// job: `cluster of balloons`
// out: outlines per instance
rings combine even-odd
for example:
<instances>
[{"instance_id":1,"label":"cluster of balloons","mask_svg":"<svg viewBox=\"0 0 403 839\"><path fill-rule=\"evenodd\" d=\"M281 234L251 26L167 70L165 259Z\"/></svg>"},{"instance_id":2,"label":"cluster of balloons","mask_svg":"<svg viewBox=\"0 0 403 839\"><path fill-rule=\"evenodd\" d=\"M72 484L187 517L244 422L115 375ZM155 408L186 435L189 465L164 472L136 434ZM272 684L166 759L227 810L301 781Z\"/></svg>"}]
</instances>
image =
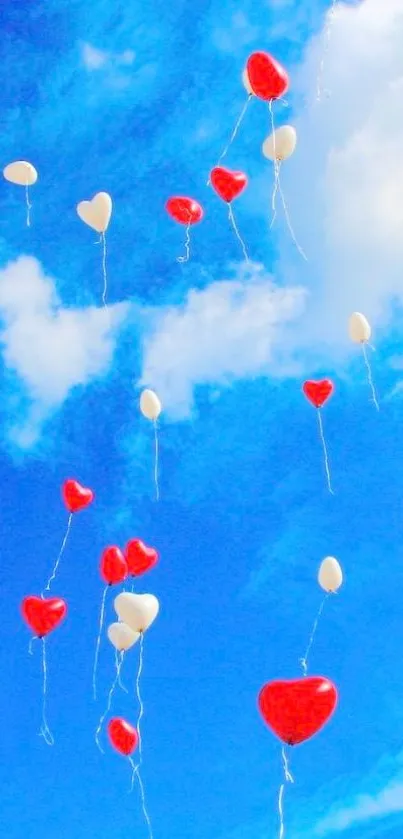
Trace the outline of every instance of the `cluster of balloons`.
<instances>
[{"instance_id":1,"label":"cluster of balloons","mask_svg":"<svg viewBox=\"0 0 403 839\"><path fill-rule=\"evenodd\" d=\"M275 130L273 114L273 102L283 97L289 86L289 79L286 71L276 59L268 53L260 51L250 55L242 75L243 84L248 94L248 99L234 130L230 141L222 153L216 166L211 170L208 182L219 196L228 206L228 216L242 247L244 258L248 261L248 255L234 218L231 203L242 194L248 184L248 178L246 172L231 170L220 165L237 134L250 100L254 97L269 103L272 126L272 133L263 141L262 150L263 156L274 164L275 180L272 204L275 213L275 196L279 189L290 230L295 241L294 235L290 225L283 194L279 182L280 164L291 156L296 149L297 137L295 128L290 125L284 125ZM204 209L198 201L188 196L173 196L168 199L165 206L167 212L173 220L187 228L186 255L178 258L180 262L188 261L190 253L189 248L190 242L189 233L190 227L200 222L204 217Z\"/></svg>"},{"instance_id":2,"label":"cluster of balloons","mask_svg":"<svg viewBox=\"0 0 403 839\"><path fill-rule=\"evenodd\" d=\"M22 616L33 634L30 646L30 652L33 639L42 640L43 660L43 696L41 734L49 745L53 745L54 740L47 721L46 703L47 697L47 666L45 638L64 622L68 609L66 601L62 597L45 596L56 576L60 561L66 546L73 516L88 507L94 500L94 492L74 479L68 479L63 484L61 492L63 501L69 515L67 528L59 554L48 582L40 596L30 595L24 598L21 604ZM122 655L139 641L158 615L159 609L159 600L153 594L138 594L131 591L122 591L115 599L114 604L117 620L109 625L106 635L117 652ZM105 594L109 587L122 584L129 578L133 580L154 568L160 558L156 549L146 545L140 538L129 540L123 552L116 546L109 546L102 553L99 570L101 578L106 583ZM129 722L119 718L110 721L108 728L109 738L114 747L124 754L132 754L139 741L139 731L133 728ZM97 643L96 660L99 652L99 643Z\"/></svg>"}]
</instances>

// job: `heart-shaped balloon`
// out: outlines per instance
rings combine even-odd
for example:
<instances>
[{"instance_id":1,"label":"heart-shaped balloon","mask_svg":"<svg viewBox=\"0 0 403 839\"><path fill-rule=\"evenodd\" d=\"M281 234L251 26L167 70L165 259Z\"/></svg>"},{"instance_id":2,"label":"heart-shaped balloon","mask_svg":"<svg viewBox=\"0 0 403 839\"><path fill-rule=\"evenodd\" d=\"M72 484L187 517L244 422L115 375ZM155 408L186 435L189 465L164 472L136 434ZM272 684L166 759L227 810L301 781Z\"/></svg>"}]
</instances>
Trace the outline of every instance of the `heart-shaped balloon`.
<instances>
[{"instance_id":1,"label":"heart-shaped balloon","mask_svg":"<svg viewBox=\"0 0 403 839\"><path fill-rule=\"evenodd\" d=\"M194 199L184 196L176 196L168 199L165 205L166 210L171 217L177 222L184 225L192 225L201 221L203 217L204 213L202 206L196 201Z\"/></svg>"},{"instance_id":2,"label":"heart-shaped balloon","mask_svg":"<svg viewBox=\"0 0 403 839\"><path fill-rule=\"evenodd\" d=\"M72 479L67 479L62 486L62 494L63 500L67 509L70 513L75 513L85 508L91 504L94 498L94 494L91 489L83 487L80 483Z\"/></svg>"},{"instance_id":3,"label":"heart-shaped balloon","mask_svg":"<svg viewBox=\"0 0 403 839\"><path fill-rule=\"evenodd\" d=\"M77 212L80 219L98 233L105 233L109 225L112 212L112 200L109 194L105 192L99 192L90 200L81 201L77 206Z\"/></svg>"},{"instance_id":4,"label":"heart-shaped balloon","mask_svg":"<svg viewBox=\"0 0 403 839\"><path fill-rule=\"evenodd\" d=\"M135 576L140 576L153 568L157 563L159 559L159 555L156 549L146 546L144 542L139 539L133 539L128 542L126 547L125 554L129 574Z\"/></svg>"},{"instance_id":5,"label":"heart-shaped balloon","mask_svg":"<svg viewBox=\"0 0 403 839\"><path fill-rule=\"evenodd\" d=\"M41 638L53 631L61 622L65 617L67 610L67 604L62 598L50 598L44 599L34 596L28 596L22 601L21 608L22 616L35 635Z\"/></svg>"},{"instance_id":6,"label":"heart-shaped balloon","mask_svg":"<svg viewBox=\"0 0 403 839\"><path fill-rule=\"evenodd\" d=\"M246 70L250 88L255 96L266 101L277 99L284 95L288 88L289 84L289 79L286 71L276 59L266 52L255 52L249 56L247 63Z\"/></svg>"},{"instance_id":7,"label":"heart-shaped balloon","mask_svg":"<svg viewBox=\"0 0 403 839\"><path fill-rule=\"evenodd\" d=\"M137 731L132 725L122 718L112 718L108 724L108 733L110 741L114 748L120 753L126 756L128 756L134 752L138 744L139 739Z\"/></svg>"},{"instance_id":8,"label":"heart-shaped balloon","mask_svg":"<svg viewBox=\"0 0 403 839\"><path fill-rule=\"evenodd\" d=\"M229 203L235 199L246 188L248 181L246 174L240 171L232 171L223 167L217 166L210 171L210 179L212 186L218 195L225 201Z\"/></svg>"},{"instance_id":9,"label":"heart-shaped balloon","mask_svg":"<svg viewBox=\"0 0 403 839\"><path fill-rule=\"evenodd\" d=\"M310 402L317 408L321 408L332 394L334 390L334 386L332 381L328 379L318 381L310 380L305 381L302 388L305 395Z\"/></svg>"},{"instance_id":10,"label":"heart-shaped balloon","mask_svg":"<svg viewBox=\"0 0 403 839\"><path fill-rule=\"evenodd\" d=\"M265 685L260 692L258 700L259 708L264 720L276 735L285 743L289 745L296 745L308 739L318 732L330 718L336 708L338 696L336 687L331 681L322 677L305 677L297 680L274 681Z\"/></svg>"},{"instance_id":11,"label":"heart-shaped balloon","mask_svg":"<svg viewBox=\"0 0 403 839\"><path fill-rule=\"evenodd\" d=\"M117 584L122 582L126 579L128 572L127 564L123 552L116 546L108 546L103 552L100 563L100 573L103 580L109 585Z\"/></svg>"},{"instance_id":12,"label":"heart-shaped balloon","mask_svg":"<svg viewBox=\"0 0 403 839\"><path fill-rule=\"evenodd\" d=\"M127 592L123 592L114 599L114 608L120 620L124 622L135 631L139 632L143 632L147 630L158 615L159 609L159 603L157 598L151 594L138 594Z\"/></svg>"},{"instance_id":13,"label":"heart-shaped balloon","mask_svg":"<svg viewBox=\"0 0 403 839\"><path fill-rule=\"evenodd\" d=\"M123 622L116 622L109 625L107 632L109 639L117 651L126 651L132 647L136 643L140 636L140 633L133 630L126 624Z\"/></svg>"}]
</instances>

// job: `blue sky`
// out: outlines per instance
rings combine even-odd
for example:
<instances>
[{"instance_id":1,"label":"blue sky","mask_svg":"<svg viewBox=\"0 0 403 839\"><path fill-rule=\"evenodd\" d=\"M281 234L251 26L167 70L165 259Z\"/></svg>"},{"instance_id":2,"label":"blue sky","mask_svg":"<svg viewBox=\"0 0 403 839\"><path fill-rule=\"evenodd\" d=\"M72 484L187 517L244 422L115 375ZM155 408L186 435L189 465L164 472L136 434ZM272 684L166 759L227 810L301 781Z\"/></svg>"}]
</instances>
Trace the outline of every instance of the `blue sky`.
<instances>
[{"instance_id":1,"label":"blue sky","mask_svg":"<svg viewBox=\"0 0 403 839\"><path fill-rule=\"evenodd\" d=\"M346 585L327 605L311 657L310 673L329 676L338 685L341 704L323 733L291 753L295 786L286 790L286 837L400 838L403 818L401 547L402 261L403 120L396 105L403 82L401 51L403 16L399 0L339 4L329 33L325 3L270 0L253 3L147 4L47 0L38 7L4 3L1 160L30 159L40 176L32 192L32 228L25 228L24 193L4 181L0 189L1 436L3 611L1 625L2 689L0 755L1 820L9 839L74 839L147 836L136 789L129 797L130 768L111 750L100 756L93 737L113 675L113 651L103 638L99 674L100 703L92 702L91 675L102 585L97 572L102 548L138 537L159 548L161 564L137 586L158 596L162 611L145 639L144 781L156 839L178 835L184 839L264 839L277 834L277 792L281 777L280 749L256 711L257 692L268 679L296 677L321 597L315 576L325 554L339 557ZM221 202L205 184L246 99L240 76L249 52L269 49L288 67L292 83L286 107L276 109L276 121L296 124L300 144L281 174L293 226L309 260L306 264L292 245L281 211L273 231L268 230L273 173L260 148L271 127L264 103L252 102L226 163L249 174L249 187L233 207L254 264L245 267ZM49 640L49 721L57 742L49 749L37 735L40 719L40 652L27 656L29 635L18 614L22 597L42 591L63 537L67 517L59 496L64 478L74 476L96 492L96 503L76 518L54 591L69 602L68 620ZM101 190L111 193L115 206L107 237L111 331L101 305L100 254L95 235L76 218L75 204ZM335 496L327 494L315 414L300 392L304 378L332 376L336 392L323 411ZM205 220L193 230L192 261L179 266L184 231L165 215L164 202L172 194L189 194L205 206ZM370 354L381 405L378 415L370 402L362 356L347 338L347 317L357 309L372 321L375 352ZM152 430L138 412L138 394L145 384L161 395L161 502L154 502ZM132 693L116 695L112 711L135 721L137 710L133 689L138 653L135 647L124 663L124 680ZM315 105L318 70L324 57L324 97Z\"/></svg>"}]
</instances>

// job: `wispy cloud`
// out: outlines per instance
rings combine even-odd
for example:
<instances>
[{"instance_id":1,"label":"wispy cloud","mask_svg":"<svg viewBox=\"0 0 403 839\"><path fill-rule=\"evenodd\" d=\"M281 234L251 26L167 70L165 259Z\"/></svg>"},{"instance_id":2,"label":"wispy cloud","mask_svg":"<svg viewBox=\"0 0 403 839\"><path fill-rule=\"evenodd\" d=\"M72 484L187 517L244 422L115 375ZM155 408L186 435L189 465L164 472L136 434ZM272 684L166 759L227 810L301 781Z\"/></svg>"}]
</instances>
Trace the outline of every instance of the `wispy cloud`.
<instances>
[{"instance_id":1,"label":"wispy cloud","mask_svg":"<svg viewBox=\"0 0 403 839\"><path fill-rule=\"evenodd\" d=\"M15 406L10 434L13 441L24 449L36 444L43 423L66 399L76 386L88 384L91 380L106 373L112 360L116 340L114 330L122 323L127 311L127 304L118 304L106 310L93 307L78 309L63 308L56 292L54 280L45 276L38 261L32 257L22 256L0 271L0 314L2 329L0 336L3 362L10 376L9 395Z\"/></svg>"},{"instance_id":2,"label":"wispy cloud","mask_svg":"<svg viewBox=\"0 0 403 839\"><path fill-rule=\"evenodd\" d=\"M397 813L403 812L403 773L401 767L397 774L382 785L378 782L376 791L355 796L349 805L336 807L315 825L311 833L319 837L344 831L373 819L382 819ZM397 758L397 763L401 765L401 759Z\"/></svg>"},{"instance_id":3,"label":"wispy cloud","mask_svg":"<svg viewBox=\"0 0 403 839\"><path fill-rule=\"evenodd\" d=\"M277 288L262 266L255 266L253 270L240 270L236 279L212 283L202 290L191 289L182 305L164 307L155 315L152 333L145 339L141 382L156 388L163 400L165 409L172 417L183 418L188 416L192 408L194 389L199 385L229 386L235 379L252 378L259 375L283 373L292 368L293 340L285 341L288 325L301 314L304 308L306 293L302 288Z\"/></svg>"},{"instance_id":4,"label":"wispy cloud","mask_svg":"<svg viewBox=\"0 0 403 839\"><path fill-rule=\"evenodd\" d=\"M81 55L83 63L88 71L96 71L105 68L110 68L114 66L131 66L135 60L135 51L128 49L120 53L107 51L97 48L87 41L81 44Z\"/></svg>"}]
</instances>

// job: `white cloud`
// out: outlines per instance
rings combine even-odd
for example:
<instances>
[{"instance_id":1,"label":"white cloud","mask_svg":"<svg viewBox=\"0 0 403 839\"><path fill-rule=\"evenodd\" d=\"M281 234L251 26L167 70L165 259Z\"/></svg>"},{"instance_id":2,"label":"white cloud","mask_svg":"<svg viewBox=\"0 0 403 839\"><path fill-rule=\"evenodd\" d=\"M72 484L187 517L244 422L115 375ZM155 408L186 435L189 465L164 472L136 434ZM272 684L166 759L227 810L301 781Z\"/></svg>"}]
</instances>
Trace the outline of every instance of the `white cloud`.
<instances>
[{"instance_id":1,"label":"white cloud","mask_svg":"<svg viewBox=\"0 0 403 839\"><path fill-rule=\"evenodd\" d=\"M330 814L316 824L312 831L315 836L322 836L343 831L372 819L381 819L403 811L403 780L398 781L393 780L382 789L372 795L367 794L358 796L350 806L341 808Z\"/></svg>"},{"instance_id":2,"label":"white cloud","mask_svg":"<svg viewBox=\"0 0 403 839\"><path fill-rule=\"evenodd\" d=\"M127 312L127 305L121 304L110 307L108 311L94 307L82 309L64 309L58 298L53 280L44 275L37 260L23 255L0 271L0 318L3 326L0 337L4 365L13 376L13 393L16 386L29 405L24 407L25 416L19 417L11 432L12 439L24 448L34 444L39 437L42 423L64 402L74 387L87 384L94 378L106 374L112 359L115 343L113 331L121 323Z\"/></svg>"},{"instance_id":3,"label":"white cloud","mask_svg":"<svg viewBox=\"0 0 403 839\"><path fill-rule=\"evenodd\" d=\"M237 279L212 283L203 290L190 290L183 305L164 308L156 313L153 330L145 341L143 369L141 383L157 389L163 401L165 410L174 418L187 417L192 406L194 387L202 384L228 386L233 380L288 371L293 363L292 354L293 345L292 334L286 327L303 312L306 293L300 288L276 288L261 266L255 266L253 271L240 271Z\"/></svg>"},{"instance_id":4,"label":"white cloud","mask_svg":"<svg viewBox=\"0 0 403 839\"><path fill-rule=\"evenodd\" d=\"M400 0L365 0L355 5L340 3L336 5L327 48L323 36L314 39L309 47L303 69L292 81L305 97L306 109L298 123L299 143L297 153L284 173L294 221L301 241L309 254L317 285L316 306L312 310L312 324L316 338L325 336L336 343L345 332L345 319L352 310L364 311L373 321L386 320L393 298L403 298L403 273L401 269L403 257L403 154L403 114L397 105L403 93L403 66L401 58L401 45L403 37L403 7ZM329 91L329 98L315 106L316 84L323 59L323 87Z\"/></svg>"}]
</instances>

